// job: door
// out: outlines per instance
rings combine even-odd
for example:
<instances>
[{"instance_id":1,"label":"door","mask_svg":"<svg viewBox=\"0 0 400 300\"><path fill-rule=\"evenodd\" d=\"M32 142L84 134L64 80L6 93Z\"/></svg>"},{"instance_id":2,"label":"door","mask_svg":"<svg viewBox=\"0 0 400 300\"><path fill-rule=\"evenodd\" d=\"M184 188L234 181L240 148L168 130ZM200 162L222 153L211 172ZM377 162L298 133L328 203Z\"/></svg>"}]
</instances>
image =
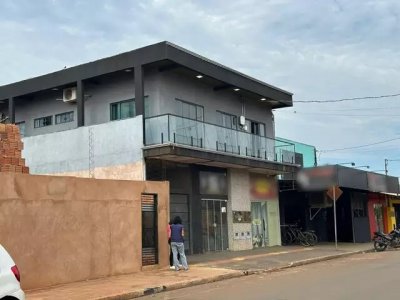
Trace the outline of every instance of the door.
<instances>
[{"instance_id":1,"label":"door","mask_svg":"<svg viewBox=\"0 0 400 300\"><path fill-rule=\"evenodd\" d=\"M395 227L400 226L400 204L393 204L395 215L396 225L397 226Z\"/></svg>"},{"instance_id":2,"label":"door","mask_svg":"<svg viewBox=\"0 0 400 300\"><path fill-rule=\"evenodd\" d=\"M228 240L227 217L227 200L207 199L202 199L202 224L203 252L216 251L220 251L228 249Z\"/></svg>"},{"instance_id":3,"label":"door","mask_svg":"<svg viewBox=\"0 0 400 300\"><path fill-rule=\"evenodd\" d=\"M252 202L251 205L252 227L253 247L257 248L258 247L266 247L268 244L268 238L267 229L268 225L267 218L267 202Z\"/></svg>"},{"instance_id":4,"label":"door","mask_svg":"<svg viewBox=\"0 0 400 300\"><path fill-rule=\"evenodd\" d=\"M248 156L259 157L263 157L262 152L266 150L262 145L263 137L265 137L265 125L261 123L255 122L250 120L246 120L246 124L249 132L251 133L250 140L250 146L247 154Z\"/></svg>"},{"instance_id":5,"label":"door","mask_svg":"<svg viewBox=\"0 0 400 300\"><path fill-rule=\"evenodd\" d=\"M384 215L383 209L383 205L379 203L374 203L373 206L374 210L374 214L376 227L373 231L384 232L384 226L383 213Z\"/></svg>"},{"instance_id":6,"label":"door","mask_svg":"<svg viewBox=\"0 0 400 300\"><path fill-rule=\"evenodd\" d=\"M157 232L158 228L157 223L157 202L156 195L148 194L142 194L141 199L142 221L142 266L158 264L158 237Z\"/></svg>"},{"instance_id":7,"label":"door","mask_svg":"<svg viewBox=\"0 0 400 300\"><path fill-rule=\"evenodd\" d=\"M354 192L352 195L352 199L351 203L353 218L353 242L358 243L369 242L371 238L370 235L370 229L368 216L367 211L367 197L365 193Z\"/></svg>"},{"instance_id":8,"label":"door","mask_svg":"<svg viewBox=\"0 0 400 300\"><path fill-rule=\"evenodd\" d=\"M189 203L189 199L188 195L182 194L170 194L170 219L172 222L175 216L180 216L182 220L182 224L184 227L185 235L184 240L185 252L190 253L191 242L190 241L191 235L190 218Z\"/></svg>"}]
</instances>

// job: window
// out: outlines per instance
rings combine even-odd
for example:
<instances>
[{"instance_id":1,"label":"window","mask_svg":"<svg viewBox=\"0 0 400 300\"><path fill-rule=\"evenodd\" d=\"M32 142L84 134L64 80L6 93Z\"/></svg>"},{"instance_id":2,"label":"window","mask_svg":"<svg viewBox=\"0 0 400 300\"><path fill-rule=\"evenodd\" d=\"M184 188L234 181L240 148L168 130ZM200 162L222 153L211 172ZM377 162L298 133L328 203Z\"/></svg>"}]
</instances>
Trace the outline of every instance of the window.
<instances>
[{"instance_id":1,"label":"window","mask_svg":"<svg viewBox=\"0 0 400 300\"><path fill-rule=\"evenodd\" d=\"M74 120L74 112L72 111L73 112L68 112L55 115L55 124L61 124L71 122L75 121Z\"/></svg>"},{"instance_id":2,"label":"window","mask_svg":"<svg viewBox=\"0 0 400 300\"><path fill-rule=\"evenodd\" d=\"M111 108L110 110L111 114L110 117L111 121L118 120L120 120L134 117L136 115L135 108L135 100L133 99L123 101L114 103L111 104Z\"/></svg>"},{"instance_id":3,"label":"window","mask_svg":"<svg viewBox=\"0 0 400 300\"><path fill-rule=\"evenodd\" d=\"M364 200L359 198L356 197L358 196L353 195L353 216L357 218L358 217L365 217L367 216L367 212Z\"/></svg>"},{"instance_id":4,"label":"window","mask_svg":"<svg viewBox=\"0 0 400 300\"><path fill-rule=\"evenodd\" d=\"M228 128L233 129L237 129L237 116L232 115L224 112L218 111L217 110L218 125Z\"/></svg>"},{"instance_id":5,"label":"window","mask_svg":"<svg viewBox=\"0 0 400 300\"><path fill-rule=\"evenodd\" d=\"M264 137L265 135L265 124L246 119L246 124L248 129L247 130L252 134L262 136Z\"/></svg>"},{"instance_id":6,"label":"window","mask_svg":"<svg viewBox=\"0 0 400 300\"><path fill-rule=\"evenodd\" d=\"M144 99L144 116L145 118L149 118L153 116L155 116L155 111L154 102L152 99L150 102L150 98L147 96L145 96Z\"/></svg>"},{"instance_id":7,"label":"window","mask_svg":"<svg viewBox=\"0 0 400 300\"><path fill-rule=\"evenodd\" d=\"M204 110L203 106L198 105L187 102L182 100L176 99L176 102L177 114L182 117L194 120L203 121L204 121Z\"/></svg>"},{"instance_id":8,"label":"window","mask_svg":"<svg viewBox=\"0 0 400 300\"><path fill-rule=\"evenodd\" d=\"M49 126L53 125L52 124L53 117L51 116L47 116L45 117L34 119L34 128L39 128Z\"/></svg>"},{"instance_id":9,"label":"window","mask_svg":"<svg viewBox=\"0 0 400 300\"><path fill-rule=\"evenodd\" d=\"M20 135L22 138L25 137L25 121L20 121L22 122L18 122L15 124L19 127Z\"/></svg>"}]
</instances>

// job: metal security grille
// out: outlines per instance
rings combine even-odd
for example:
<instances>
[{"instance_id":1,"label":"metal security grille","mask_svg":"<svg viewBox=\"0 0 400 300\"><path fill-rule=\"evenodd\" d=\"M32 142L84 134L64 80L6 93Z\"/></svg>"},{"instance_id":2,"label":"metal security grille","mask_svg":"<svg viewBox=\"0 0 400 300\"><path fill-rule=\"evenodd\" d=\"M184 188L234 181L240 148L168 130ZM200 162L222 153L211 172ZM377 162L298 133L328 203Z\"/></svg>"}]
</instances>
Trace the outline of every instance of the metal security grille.
<instances>
[{"instance_id":1,"label":"metal security grille","mask_svg":"<svg viewBox=\"0 0 400 300\"><path fill-rule=\"evenodd\" d=\"M158 247L157 242L158 238L157 233L157 202L156 195L148 194L142 194L141 200L142 204L142 265L144 266L158 264Z\"/></svg>"}]
</instances>

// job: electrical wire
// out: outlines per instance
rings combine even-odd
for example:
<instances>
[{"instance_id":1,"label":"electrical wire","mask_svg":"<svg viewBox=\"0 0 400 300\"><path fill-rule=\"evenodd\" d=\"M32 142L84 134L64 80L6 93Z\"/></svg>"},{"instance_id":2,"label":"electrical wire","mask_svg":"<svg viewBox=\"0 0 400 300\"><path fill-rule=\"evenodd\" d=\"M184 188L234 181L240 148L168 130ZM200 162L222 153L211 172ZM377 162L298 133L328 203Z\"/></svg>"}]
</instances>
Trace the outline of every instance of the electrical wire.
<instances>
[{"instance_id":1,"label":"electrical wire","mask_svg":"<svg viewBox=\"0 0 400 300\"><path fill-rule=\"evenodd\" d=\"M322 153L339 151L355 149L359 149L360 148L372 146L380 144L386 143L397 140L400 140L400 137L396 138L395 138L387 140L377 142L363 145L349 147L333 149L319 150L317 150L317 151Z\"/></svg>"},{"instance_id":2,"label":"electrical wire","mask_svg":"<svg viewBox=\"0 0 400 300\"><path fill-rule=\"evenodd\" d=\"M335 112L342 111L368 111L383 110L387 110L400 109L400 106L395 106L393 107L379 107L361 108L357 108L339 109L328 110L326 109L323 111L331 111Z\"/></svg>"},{"instance_id":3,"label":"electrical wire","mask_svg":"<svg viewBox=\"0 0 400 300\"><path fill-rule=\"evenodd\" d=\"M363 100L374 99L378 99L394 97L400 96L400 93L396 93L398 94L392 94L376 96L367 96L363 97L345 98L340 99L322 100L299 100L297 101L295 100L292 102L297 103L317 103L321 104L328 103L340 102L349 101Z\"/></svg>"},{"instance_id":4,"label":"electrical wire","mask_svg":"<svg viewBox=\"0 0 400 300\"><path fill-rule=\"evenodd\" d=\"M354 117L400 117L400 114L356 114L341 114L329 113L311 112L287 111L283 111L281 112L286 112L303 115L318 115L335 116Z\"/></svg>"}]
</instances>

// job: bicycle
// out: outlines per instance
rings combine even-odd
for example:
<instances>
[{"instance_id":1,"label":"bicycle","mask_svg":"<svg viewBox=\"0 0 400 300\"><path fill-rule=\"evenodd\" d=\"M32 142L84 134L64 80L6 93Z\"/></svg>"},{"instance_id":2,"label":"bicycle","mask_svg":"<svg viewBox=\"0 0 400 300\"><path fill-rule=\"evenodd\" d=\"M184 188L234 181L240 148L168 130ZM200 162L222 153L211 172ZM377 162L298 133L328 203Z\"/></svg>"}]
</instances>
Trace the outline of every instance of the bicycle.
<instances>
[{"instance_id":1,"label":"bicycle","mask_svg":"<svg viewBox=\"0 0 400 300\"><path fill-rule=\"evenodd\" d=\"M317 236L313 230L309 230L303 231L299 228L298 228L297 224L284 224L286 225L281 225L281 227L285 227L285 230L283 236L283 243L286 244L290 244L297 243L302 245L306 247L309 246L314 246L317 242L318 239Z\"/></svg>"}]
</instances>

